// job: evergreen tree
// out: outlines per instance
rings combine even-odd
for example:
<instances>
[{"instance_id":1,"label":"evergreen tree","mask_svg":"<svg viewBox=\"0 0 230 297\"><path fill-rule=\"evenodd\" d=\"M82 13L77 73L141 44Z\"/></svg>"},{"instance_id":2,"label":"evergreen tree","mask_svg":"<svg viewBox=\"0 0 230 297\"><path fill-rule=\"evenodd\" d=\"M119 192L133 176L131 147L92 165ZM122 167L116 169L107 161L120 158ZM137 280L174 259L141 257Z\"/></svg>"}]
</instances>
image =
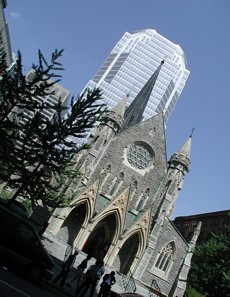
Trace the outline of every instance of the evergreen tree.
<instances>
[{"instance_id":1,"label":"evergreen tree","mask_svg":"<svg viewBox=\"0 0 230 297\"><path fill-rule=\"evenodd\" d=\"M17 149L14 145L19 136L19 131L23 131L25 128L21 121L29 112L33 112L44 108L43 104L35 100L36 96L41 96L43 97L51 93L49 89L52 85L59 81L60 75L55 73L55 71L63 69L57 60L61 56L63 51L55 51L52 55L49 65L44 58L40 50L38 51L39 61L38 65L33 64L34 75L31 80L26 79L26 77L23 73L22 60L20 51L13 66L9 69L6 63L6 54L1 49L0 54L0 144L0 180L4 181L8 181L9 176L13 173L17 164L15 156Z\"/></svg>"},{"instance_id":2,"label":"evergreen tree","mask_svg":"<svg viewBox=\"0 0 230 297\"><path fill-rule=\"evenodd\" d=\"M22 73L22 67L21 56L19 53L16 65L10 71L5 67L4 54L2 57L0 68L0 73L1 77L0 84L0 99L2 104L0 112L0 138L2 145L0 151L0 179L5 182L8 188L15 189L15 192L11 199L11 203L19 196L30 199L34 207L40 199L44 205L55 207L59 206L66 202L67 197L60 191L64 179L70 175L75 174L69 169L72 158L81 149L86 147L84 146L79 147L72 137L77 138L85 137L87 131L92 128L97 121L100 121L104 111L104 105L97 102L101 97L101 93L99 89L87 90L75 100L72 96L70 111L65 115L65 109L59 101L56 105L45 104L36 99L37 96L44 96L52 94L50 87L59 81L60 75L54 73L63 69L58 61L59 57L62 55L62 51L55 51L52 56L49 64L39 50L39 60L38 65L31 66L33 70L32 75L29 79ZM53 117L51 120L44 116L43 109L48 109L52 111Z\"/></svg>"}]
</instances>

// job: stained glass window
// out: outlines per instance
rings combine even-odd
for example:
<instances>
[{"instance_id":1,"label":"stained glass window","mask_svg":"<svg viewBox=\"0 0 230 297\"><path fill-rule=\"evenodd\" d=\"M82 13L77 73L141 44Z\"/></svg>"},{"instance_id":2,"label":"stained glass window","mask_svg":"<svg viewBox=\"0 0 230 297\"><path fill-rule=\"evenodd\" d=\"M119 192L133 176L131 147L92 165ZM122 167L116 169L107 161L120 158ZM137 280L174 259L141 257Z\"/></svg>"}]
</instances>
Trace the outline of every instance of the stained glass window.
<instances>
[{"instance_id":1,"label":"stained glass window","mask_svg":"<svg viewBox=\"0 0 230 297\"><path fill-rule=\"evenodd\" d=\"M144 169L148 167L153 158L153 157L149 149L144 146L143 145L134 143L135 144L130 145L127 155L128 162L135 168L140 169Z\"/></svg>"},{"instance_id":2,"label":"stained glass window","mask_svg":"<svg viewBox=\"0 0 230 297\"><path fill-rule=\"evenodd\" d=\"M161 252L158 256L158 258L155 265L157 268L165 272L169 266L169 265L172 260L174 252L174 246L172 242L168 244L161 250Z\"/></svg>"}]
</instances>

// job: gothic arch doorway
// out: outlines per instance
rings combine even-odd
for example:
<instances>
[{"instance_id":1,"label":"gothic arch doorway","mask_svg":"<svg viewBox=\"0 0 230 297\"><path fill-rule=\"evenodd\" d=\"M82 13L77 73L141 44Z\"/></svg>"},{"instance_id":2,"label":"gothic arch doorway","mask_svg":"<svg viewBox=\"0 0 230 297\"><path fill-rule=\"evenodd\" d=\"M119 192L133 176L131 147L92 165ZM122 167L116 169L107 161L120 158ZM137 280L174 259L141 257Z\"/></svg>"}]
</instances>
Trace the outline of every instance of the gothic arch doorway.
<instances>
[{"instance_id":1,"label":"gothic arch doorway","mask_svg":"<svg viewBox=\"0 0 230 297\"><path fill-rule=\"evenodd\" d=\"M73 243L80 230L83 223L85 219L87 209L86 207L86 203L84 203L77 206L71 211L66 219L63 223L59 231L57 236L68 244L73 245Z\"/></svg>"},{"instance_id":2,"label":"gothic arch doorway","mask_svg":"<svg viewBox=\"0 0 230 297\"><path fill-rule=\"evenodd\" d=\"M139 237L138 233L135 233L125 241L125 242L121 248L113 264L113 266L117 268L121 273L126 274L129 272L134 260L138 250L139 244Z\"/></svg>"},{"instance_id":3,"label":"gothic arch doorway","mask_svg":"<svg viewBox=\"0 0 230 297\"><path fill-rule=\"evenodd\" d=\"M83 251L87 254L89 254L98 259L104 259L105 256L107 252L114 237L117 223L116 224L116 219L115 214L110 214L99 222L95 227L88 238L83 248Z\"/></svg>"}]
</instances>

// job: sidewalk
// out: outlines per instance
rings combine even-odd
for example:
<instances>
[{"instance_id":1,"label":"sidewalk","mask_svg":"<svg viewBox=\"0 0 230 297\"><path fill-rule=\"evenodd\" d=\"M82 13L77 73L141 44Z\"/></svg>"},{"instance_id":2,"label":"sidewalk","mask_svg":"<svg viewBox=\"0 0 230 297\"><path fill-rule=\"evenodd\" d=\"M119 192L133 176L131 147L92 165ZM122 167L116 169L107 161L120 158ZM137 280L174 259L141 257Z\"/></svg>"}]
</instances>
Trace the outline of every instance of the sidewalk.
<instances>
[{"instance_id":1,"label":"sidewalk","mask_svg":"<svg viewBox=\"0 0 230 297\"><path fill-rule=\"evenodd\" d=\"M62 288L60 287L56 284L54 284L51 282L44 281L42 284L43 287L47 289L47 291L54 293L54 295L59 297L70 296L75 296L75 290L72 288L68 288L70 287L65 286Z\"/></svg>"},{"instance_id":2,"label":"sidewalk","mask_svg":"<svg viewBox=\"0 0 230 297\"><path fill-rule=\"evenodd\" d=\"M61 282L53 283L52 280L48 281L43 281L43 285L50 291L57 292L55 293L62 294L59 296L75 296L76 288L77 284L80 285L77 280L71 283L71 281L73 277L76 273L76 269L74 268L72 268L67 278L64 286L62 287L59 286L59 283ZM55 275L56 275L60 272L61 268L61 264L62 262L55 259L55 264L56 262L55 269ZM100 285L98 284L95 290L94 296L92 297L97 297L100 287ZM85 296L89 296L90 288ZM70 284L70 286L66 285L69 284Z\"/></svg>"},{"instance_id":3,"label":"sidewalk","mask_svg":"<svg viewBox=\"0 0 230 297\"><path fill-rule=\"evenodd\" d=\"M58 284L54 284L51 282L43 282L43 286L46 287L47 287L48 290L54 292L56 294L60 294L58 295L59 297L64 296L75 296L75 292L76 290L75 286L73 287L68 287L66 284L64 287L60 287ZM96 289L93 297L97 297L99 290L99 286L100 288L99 284ZM89 296L90 288L85 296ZM67 281L68 284L68 280L71 278L68 278Z\"/></svg>"}]
</instances>

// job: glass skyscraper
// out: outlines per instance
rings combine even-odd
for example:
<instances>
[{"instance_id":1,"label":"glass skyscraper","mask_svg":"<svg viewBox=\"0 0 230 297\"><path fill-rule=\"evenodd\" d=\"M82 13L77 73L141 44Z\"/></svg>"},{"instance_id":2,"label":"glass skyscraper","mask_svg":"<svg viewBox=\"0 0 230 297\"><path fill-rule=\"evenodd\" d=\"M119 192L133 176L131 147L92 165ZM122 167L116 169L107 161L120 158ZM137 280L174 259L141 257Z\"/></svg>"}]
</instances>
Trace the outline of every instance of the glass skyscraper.
<instances>
[{"instance_id":1,"label":"glass skyscraper","mask_svg":"<svg viewBox=\"0 0 230 297\"><path fill-rule=\"evenodd\" d=\"M127 31L115 46L93 78L85 86L90 88L99 87L103 90L103 97L110 108L117 104L123 98L128 95L128 106L163 60L165 62L161 70L144 113L144 118L146 119L164 110L166 120L167 120L175 105L183 89L190 72L186 67L186 62L184 53L180 46L173 43L152 29L147 29L129 33Z\"/></svg>"},{"instance_id":2,"label":"glass skyscraper","mask_svg":"<svg viewBox=\"0 0 230 297\"><path fill-rule=\"evenodd\" d=\"M7 5L7 1L5 0L0 0L0 48L3 49L6 55L6 61L8 66L11 66L13 59L12 55L10 37L9 32L8 25L5 19L4 9L5 9Z\"/></svg>"}]
</instances>

